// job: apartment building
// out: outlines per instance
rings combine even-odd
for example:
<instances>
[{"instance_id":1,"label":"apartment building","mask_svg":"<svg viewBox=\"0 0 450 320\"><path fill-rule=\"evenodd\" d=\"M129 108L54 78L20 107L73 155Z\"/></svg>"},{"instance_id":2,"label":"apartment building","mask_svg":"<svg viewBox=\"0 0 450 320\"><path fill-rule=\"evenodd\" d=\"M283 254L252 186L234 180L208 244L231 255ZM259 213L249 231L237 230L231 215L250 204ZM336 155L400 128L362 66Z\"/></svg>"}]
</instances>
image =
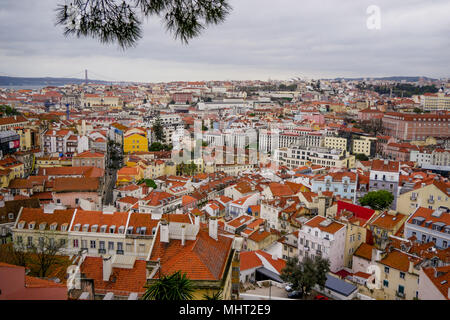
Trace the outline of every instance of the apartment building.
<instances>
[{"instance_id":1,"label":"apartment building","mask_svg":"<svg viewBox=\"0 0 450 320\"><path fill-rule=\"evenodd\" d=\"M448 249L450 242L450 209L443 207L434 210L429 208L419 207L408 219L405 223L404 235L407 239L413 236L419 241L423 243L433 242L437 248L444 249Z\"/></svg>"},{"instance_id":2,"label":"apartment building","mask_svg":"<svg viewBox=\"0 0 450 320\"><path fill-rule=\"evenodd\" d=\"M429 137L441 138L445 138L449 137L450 119L450 113L436 114L437 113L420 114L415 114L397 113L386 113L382 120L384 130L386 135L393 137L400 140L412 141L419 140L424 140Z\"/></svg>"},{"instance_id":3,"label":"apartment building","mask_svg":"<svg viewBox=\"0 0 450 320\"><path fill-rule=\"evenodd\" d=\"M420 207L429 208L427 209L435 210L441 207L445 207L450 208L450 192L449 194L450 185L444 182L438 181L433 179L432 181L419 182L415 184L412 190L400 194L397 201L397 208L399 212L406 214L412 214Z\"/></svg>"},{"instance_id":4,"label":"apartment building","mask_svg":"<svg viewBox=\"0 0 450 320\"><path fill-rule=\"evenodd\" d=\"M299 244L298 248L299 258L300 261L307 257L313 258L316 256L321 256L330 260L330 272L336 272L340 270L344 267L344 256L346 237L346 226L343 224L320 216L316 216L305 223L299 231Z\"/></svg>"},{"instance_id":5,"label":"apartment building","mask_svg":"<svg viewBox=\"0 0 450 320\"><path fill-rule=\"evenodd\" d=\"M301 166L310 165L312 164L326 167L345 168L353 168L355 164L355 156L351 155L347 152L343 150L325 148L321 147L304 147L296 146L289 148L283 148L275 150L275 156L279 165L287 167L291 169Z\"/></svg>"},{"instance_id":6,"label":"apartment building","mask_svg":"<svg viewBox=\"0 0 450 320\"><path fill-rule=\"evenodd\" d=\"M398 195L398 190L400 171L399 162L394 161L382 160L373 160L370 172L369 191L387 190L393 194L394 198L391 206L392 210L396 208Z\"/></svg>"},{"instance_id":7,"label":"apartment building","mask_svg":"<svg viewBox=\"0 0 450 320\"><path fill-rule=\"evenodd\" d=\"M347 138L340 137L326 136L324 140L324 147L332 149L344 150L347 151Z\"/></svg>"},{"instance_id":8,"label":"apartment building","mask_svg":"<svg viewBox=\"0 0 450 320\"><path fill-rule=\"evenodd\" d=\"M422 108L424 111L428 111L432 112L444 110L445 111L450 111L450 95L446 95L446 94L442 92L437 92L439 93L425 93L425 94L421 96L421 100Z\"/></svg>"}]
</instances>

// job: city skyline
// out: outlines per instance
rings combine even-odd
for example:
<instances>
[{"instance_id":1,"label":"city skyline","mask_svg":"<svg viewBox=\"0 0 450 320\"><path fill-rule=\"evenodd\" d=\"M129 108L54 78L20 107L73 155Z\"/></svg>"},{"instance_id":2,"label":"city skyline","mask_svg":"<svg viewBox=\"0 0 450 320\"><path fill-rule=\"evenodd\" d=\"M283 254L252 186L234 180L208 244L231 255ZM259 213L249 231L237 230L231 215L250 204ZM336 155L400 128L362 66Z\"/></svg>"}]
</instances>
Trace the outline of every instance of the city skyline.
<instances>
[{"instance_id":1,"label":"city skyline","mask_svg":"<svg viewBox=\"0 0 450 320\"><path fill-rule=\"evenodd\" d=\"M0 25L4 31L0 37L2 42L0 70L2 75L30 77L46 76L53 77L66 77L86 68L104 76L106 81L156 82L209 80L288 79L295 77L310 78L360 77L367 78L399 75L438 78L448 77L449 71L444 67L449 65L448 57L441 54L450 48L450 42L446 34L448 26L445 15L450 5L443 0L425 4L418 1L405 1L401 4L391 4L386 1L379 1L376 5L380 8L381 26L380 30L370 30L367 26L369 1L354 2L346 1L336 4L331 1L316 3L296 3L281 1L275 6L267 1L259 2L257 11L253 2L231 1L232 12L223 24L207 28L198 38L194 39L186 47L165 31L158 18L144 22L144 35L135 48L123 51L115 45L104 45L92 39L64 38L61 27L54 26L56 1L40 1L39 4L28 1L15 2L6 1L2 4Z\"/></svg>"}]
</instances>

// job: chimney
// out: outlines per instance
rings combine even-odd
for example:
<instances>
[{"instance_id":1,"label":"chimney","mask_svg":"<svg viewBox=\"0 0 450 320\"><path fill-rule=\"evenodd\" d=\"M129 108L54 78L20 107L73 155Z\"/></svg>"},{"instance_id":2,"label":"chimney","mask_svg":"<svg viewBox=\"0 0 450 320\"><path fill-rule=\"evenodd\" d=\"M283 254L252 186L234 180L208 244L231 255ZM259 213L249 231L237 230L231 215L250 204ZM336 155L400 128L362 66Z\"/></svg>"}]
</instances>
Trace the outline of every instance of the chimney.
<instances>
[{"instance_id":1,"label":"chimney","mask_svg":"<svg viewBox=\"0 0 450 320\"><path fill-rule=\"evenodd\" d=\"M112 257L110 256L108 257L103 257L103 281L109 281L110 276L112 272Z\"/></svg>"},{"instance_id":2,"label":"chimney","mask_svg":"<svg viewBox=\"0 0 450 320\"><path fill-rule=\"evenodd\" d=\"M274 260L278 260L278 257L276 253L273 253L272 256L273 261Z\"/></svg>"},{"instance_id":3,"label":"chimney","mask_svg":"<svg viewBox=\"0 0 450 320\"><path fill-rule=\"evenodd\" d=\"M169 243L169 224L167 220L163 219L162 219L160 223L160 242Z\"/></svg>"},{"instance_id":4,"label":"chimney","mask_svg":"<svg viewBox=\"0 0 450 320\"><path fill-rule=\"evenodd\" d=\"M408 271L409 273L413 273L414 264L413 261L409 260L409 264Z\"/></svg>"},{"instance_id":5,"label":"chimney","mask_svg":"<svg viewBox=\"0 0 450 320\"><path fill-rule=\"evenodd\" d=\"M46 176L46 168L43 168L43 175Z\"/></svg>"},{"instance_id":6,"label":"chimney","mask_svg":"<svg viewBox=\"0 0 450 320\"><path fill-rule=\"evenodd\" d=\"M186 226L183 224L181 227L181 245L183 246L185 245L186 231Z\"/></svg>"},{"instance_id":7,"label":"chimney","mask_svg":"<svg viewBox=\"0 0 450 320\"><path fill-rule=\"evenodd\" d=\"M196 226L200 226L200 216L196 215L195 216L195 221L194 221Z\"/></svg>"},{"instance_id":8,"label":"chimney","mask_svg":"<svg viewBox=\"0 0 450 320\"><path fill-rule=\"evenodd\" d=\"M217 219L215 216L211 216L209 219L209 236L214 239L217 240L218 240L218 235L217 237L218 231L218 226Z\"/></svg>"}]
</instances>

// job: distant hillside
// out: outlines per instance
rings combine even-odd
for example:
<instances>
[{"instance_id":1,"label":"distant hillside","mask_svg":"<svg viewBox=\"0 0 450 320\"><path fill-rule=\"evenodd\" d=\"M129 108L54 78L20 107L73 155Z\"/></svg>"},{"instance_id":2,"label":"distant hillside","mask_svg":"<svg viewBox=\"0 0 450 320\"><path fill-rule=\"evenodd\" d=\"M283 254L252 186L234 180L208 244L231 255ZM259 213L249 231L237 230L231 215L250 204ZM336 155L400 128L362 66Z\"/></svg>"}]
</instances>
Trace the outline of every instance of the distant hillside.
<instances>
[{"instance_id":1,"label":"distant hillside","mask_svg":"<svg viewBox=\"0 0 450 320\"><path fill-rule=\"evenodd\" d=\"M381 80L392 81L397 81L416 82L420 80L418 79L422 79L428 81L434 81L439 79L437 79L421 76L412 76L414 77L408 76L392 76L390 77L375 77L355 78L335 78L334 80L356 81L361 81L365 79Z\"/></svg>"},{"instance_id":2,"label":"distant hillside","mask_svg":"<svg viewBox=\"0 0 450 320\"><path fill-rule=\"evenodd\" d=\"M26 85L33 86L62 86L68 84L80 84L84 82L84 79L70 78L53 78L49 77L39 78L17 77L0 76L0 87L5 86L28 86ZM106 84L110 82L99 80L93 80L89 79L90 84L91 83Z\"/></svg>"}]
</instances>

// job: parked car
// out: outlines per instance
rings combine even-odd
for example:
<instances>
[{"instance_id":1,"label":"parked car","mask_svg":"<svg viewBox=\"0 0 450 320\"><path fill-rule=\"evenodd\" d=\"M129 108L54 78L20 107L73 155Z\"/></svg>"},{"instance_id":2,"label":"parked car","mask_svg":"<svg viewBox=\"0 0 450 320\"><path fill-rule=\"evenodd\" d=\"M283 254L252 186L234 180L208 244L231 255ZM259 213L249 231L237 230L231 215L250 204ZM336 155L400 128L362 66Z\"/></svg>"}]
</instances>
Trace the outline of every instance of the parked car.
<instances>
[{"instance_id":1,"label":"parked car","mask_svg":"<svg viewBox=\"0 0 450 320\"><path fill-rule=\"evenodd\" d=\"M316 300L329 300L329 298L325 296L321 295L317 295L313 298Z\"/></svg>"},{"instance_id":2,"label":"parked car","mask_svg":"<svg viewBox=\"0 0 450 320\"><path fill-rule=\"evenodd\" d=\"M287 284L285 287L286 292L291 292L292 290L292 284Z\"/></svg>"},{"instance_id":3,"label":"parked car","mask_svg":"<svg viewBox=\"0 0 450 320\"><path fill-rule=\"evenodd\" d=\"M288 294L288 298L293 299L301 298L301 292L299 291L295 291L295 290L293 291Z\"/></svg>"}]
</instances>

